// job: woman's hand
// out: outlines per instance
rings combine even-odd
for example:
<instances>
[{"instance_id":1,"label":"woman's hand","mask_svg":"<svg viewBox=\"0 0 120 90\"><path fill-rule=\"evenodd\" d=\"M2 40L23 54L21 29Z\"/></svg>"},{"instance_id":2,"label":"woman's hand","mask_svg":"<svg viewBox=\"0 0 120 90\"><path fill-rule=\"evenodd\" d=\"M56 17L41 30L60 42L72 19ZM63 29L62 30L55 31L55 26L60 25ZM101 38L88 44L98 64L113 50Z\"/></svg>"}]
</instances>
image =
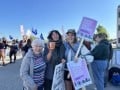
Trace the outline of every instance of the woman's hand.
<instances>
[{"instance_id":1,"label":"woman's hand","mask_svg":"<svg viewBox=\"0 0 120 90\"><path fill-rule=\"evenodd\" d=\"M49 61L51 58L52 54L52 50L49 50L49 51L47 55L47 60Z\"/></svg>"},{"instance_id":2,"label":"woman's hand","mask_svg":"<svg viewBox=\"0 0 120 90\"><path fill-rule=\"evenodd\" d=\"M68 73L67 78L69 79L71 77L70 73Z\"/></svg>"},{"instance_id":3,"label":"woman's hand","mask_svg":"<svg viewBox=\"0 0 120 90\"><path fill-rule=\"evenodd\" d=\"M36 84L33 90L38 90L38 86Z\"/></svg>"},{"instance_id":4,"label":"woman's hand","mask_svg":"<svg viewBox=\"0 0 120 90\"><path fill-rule=\"evenodd\" d=\"M74 60L76 62L78 62L78 57L75 57Z\"/></svg>"}]
</instances>

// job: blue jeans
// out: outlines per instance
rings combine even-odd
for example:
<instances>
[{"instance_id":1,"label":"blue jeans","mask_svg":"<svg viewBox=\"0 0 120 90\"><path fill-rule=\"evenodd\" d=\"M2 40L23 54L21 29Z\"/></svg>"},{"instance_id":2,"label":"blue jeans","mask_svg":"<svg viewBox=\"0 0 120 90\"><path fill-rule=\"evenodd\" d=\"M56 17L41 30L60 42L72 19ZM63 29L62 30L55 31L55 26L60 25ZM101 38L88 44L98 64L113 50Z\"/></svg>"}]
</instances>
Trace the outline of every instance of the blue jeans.
<instances>
[{"instance_id":1,"label":"blue jeans","mask_svg":"<svg viewBox=\"0 0 120 90\"><path fill-rule=\"evenodd\" d=\"M111 61L108 61L107 66L105 73L104 80L104 85L107 85L108 79L109 67L109 62Z\"/></svg>"},{"instance_id":2,"label":"blue jeans","mask_svg":"<svg viewBox=\"0 0 120 90\"><path fill-rule=\"evenodd\" d=\"M96 86L97 90L104 90L104 77L107 66L107 60L94 60L91 65L93 73L94 81L94 82Z\"/></svg>"}]
</instances>

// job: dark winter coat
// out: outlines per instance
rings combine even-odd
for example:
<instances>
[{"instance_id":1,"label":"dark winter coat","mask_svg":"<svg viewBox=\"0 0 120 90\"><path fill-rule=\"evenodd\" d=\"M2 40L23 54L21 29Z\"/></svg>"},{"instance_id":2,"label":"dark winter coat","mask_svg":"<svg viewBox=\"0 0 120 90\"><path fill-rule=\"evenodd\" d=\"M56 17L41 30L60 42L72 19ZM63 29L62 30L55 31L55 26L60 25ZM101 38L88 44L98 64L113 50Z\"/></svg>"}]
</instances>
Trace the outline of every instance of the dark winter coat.
<instances>
[{"instance_id":1,"label":"dark winter coat","mask_svg":"<svg viewBox=\"0 0 120 90\"><path fill-rule=\"evenodd\" d=\"M110 51L109 44L108 40L104 39L105 40L101 40L97 46L91 51L91 53L94 57L94 60L108 60L109 59Z\"/></svg>"},{"instance_id":2,"label":"dark winter coat","mask_svg":"<svg viewBox=\"0 0 120 90\"><path fill-rule=\"evenodd\" d=\"M65 48L63 43L61 42L63 41L58 41L57 43L56 41L56 46L52 53L51 59L48 61L47 58L48 51L49 52L47 44L44 50L45 51L44 54L47 64L46 72L45 77L50 80L54 79L53 78L54 70L56 65L61 63L61 61L65 56Z\"/></svg>"}]
</instances>

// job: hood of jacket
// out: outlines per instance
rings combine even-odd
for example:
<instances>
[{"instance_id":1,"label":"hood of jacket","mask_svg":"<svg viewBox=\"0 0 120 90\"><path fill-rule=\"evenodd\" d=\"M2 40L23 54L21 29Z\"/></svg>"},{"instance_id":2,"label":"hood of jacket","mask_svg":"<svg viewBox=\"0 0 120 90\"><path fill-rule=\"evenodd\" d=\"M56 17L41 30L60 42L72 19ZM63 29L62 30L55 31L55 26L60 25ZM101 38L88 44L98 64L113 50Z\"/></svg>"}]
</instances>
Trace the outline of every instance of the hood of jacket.
<instances>
[{"instance_id":1,"label":"hood of jacket","mask_svg":"<svg viewBox=\"0 0 120 90\"><path fill-rule=\"evenodd\" d=\"M109 45L109 41L106 39L104 39L99 42L102 44Z\"/></svg>"}]
</instances>

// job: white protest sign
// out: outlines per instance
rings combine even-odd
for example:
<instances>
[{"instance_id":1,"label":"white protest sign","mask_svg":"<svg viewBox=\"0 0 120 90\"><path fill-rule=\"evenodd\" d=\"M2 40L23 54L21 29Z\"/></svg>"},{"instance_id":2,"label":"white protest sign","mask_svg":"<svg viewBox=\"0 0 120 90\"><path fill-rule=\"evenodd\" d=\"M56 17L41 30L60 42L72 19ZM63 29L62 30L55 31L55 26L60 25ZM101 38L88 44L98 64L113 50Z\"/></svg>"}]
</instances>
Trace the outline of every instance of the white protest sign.
<instances>
[{"instance_id":1,"label":"white protest sign","mask_svg":"<svg viewBox=\"0 0 120 90\"><path fill-rule=\"evenodd\" d=\"M20 31L22 36L25 35L24 26L22 25L20 25Z\"/></svg>"},{"instance_id":2,"label":"white protest sign","mask_svg":"<svg viewBox=\"0 0 120 90\"><path fill-rule=\"evenodd\" d=\"M56 65L53 78L52 90L65 90L64 77L64 65L62 63L58 65Z\"/></svg>"},{"instance_id":3,"label":"white protest sign","mask_svg":"<svg viewBox=\"0 0 120 90\"><path fill-rule=\"evenodd\" d=\"M30 32L32 31L28 29L26 33L26 34L28 37L29 39L32 33Z\"/></svg>"},{"instance_id":4,"label":"white protest sign","mask_svg":"<svg viewBox=\"0 0 120 90\"><path fill-rule=\"evenodd\" d=\"M75 88L75 90L77 90L86 86L93 83L92 82L90 75L88 71L87 65L85 59L81 58L79 58L78 62L76 62L72 61L67 63L68 69L71 75L72 81Z\"/></svg>"},{"instance_id":5,"label":"white protest sign","mask_svg":"<svg viewBox=\"0 0 120 90\"><path fill-rule=\"evenodd\" d=\"M78 30L78 34L77 32L78 37L83 37L88 40L92 40L95 29L96 25L97 25L97 21L93 19L87 17L83 17L81 24Z\"/></svg>"}]
</instances>

